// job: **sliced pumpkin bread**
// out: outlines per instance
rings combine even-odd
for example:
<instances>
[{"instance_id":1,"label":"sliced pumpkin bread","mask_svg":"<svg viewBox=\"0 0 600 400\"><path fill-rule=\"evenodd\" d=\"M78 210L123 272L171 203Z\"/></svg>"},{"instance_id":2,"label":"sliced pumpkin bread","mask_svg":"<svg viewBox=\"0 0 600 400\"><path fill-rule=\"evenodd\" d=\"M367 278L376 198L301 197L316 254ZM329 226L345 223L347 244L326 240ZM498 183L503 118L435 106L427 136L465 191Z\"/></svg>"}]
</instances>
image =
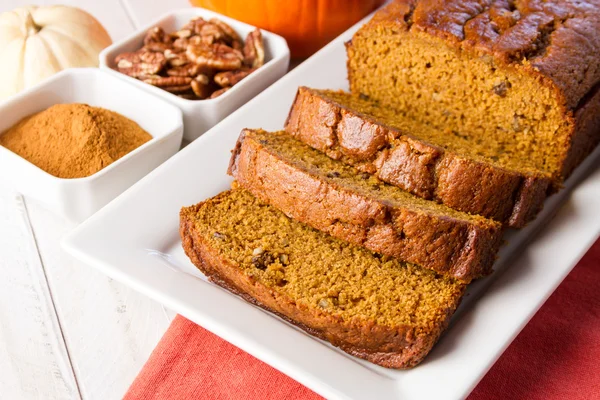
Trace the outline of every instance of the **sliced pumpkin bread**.
<instances>
[{"instance_id":1,"label":"sliced pumpkin bread","mask_svg":"<svg viewBox=\"0 0 600 400\"><path fill-rule=\"evenodd\" d=\"M276 207L292 218L344 240L382 254L398 258L467 282L475 278L489 274L501 241L502 227L500 223L481 217L460 212L435 202L422 199L398 188L384 183L373 176L331 158L296 139L283 131L270 133L262 130L243 130L232 155L229 172L241 186L262 200Z\"/></svg>"},{"instance_id":2,"label":"sliced pumpkin bread","mask_svg":"<svg viewBox=\"0 0 600 400\"><path fill-rule=\"evenodd\" d=\"M529 162L535 167L552 175L555 185L560 187L563 181L600 141L600 2L596 0L574 1L556 0L482 1L468 0L446 1L414 0L394 0L374 15L371 21L361 27L347 44L348 79L352 93L365 95L385 106L396 110L404 116L467 137L473 142L481 140L492 153L504 151L505 157Z\"/></svg>"},{"instance_id":3,"label":"sliced pumpkin bread","mask_svg":"<svg viewBox=\"0 0 600 400\"><path fill-rule=\"evenodd\" d=\"M379 178L423 198L437 201L457 210L492 218L512 227L521 227L534 218L541 208L551 181L549 175L517 157L510 157L496 149L488 149L485 141L455 135L402 116L395 111L362 97L339 91L319 90L300 87L287 121L286 130L292 135L333 158L355 166L363 171L376 174Z\"/></svg>"},{"instance_id":4,"label":"sliced pumpkin bread","mask_svg":"<svg viewBox=\"0 0 600 400\"><path fill-rule=\"evenodd\" d=\"M449 322L464 293L465 286L457 281L407 263L377 255L365 249L334 238L291 219L276 209L260 201L244 190L237 189L225 192L194 206L183 208L180 214L180 230L184 250L194 264L213 282L257 305L276 314L313 335L325 340L353 355L388 368L407 368L415 366L427 355Z\"/></svg>"}]
</instances>

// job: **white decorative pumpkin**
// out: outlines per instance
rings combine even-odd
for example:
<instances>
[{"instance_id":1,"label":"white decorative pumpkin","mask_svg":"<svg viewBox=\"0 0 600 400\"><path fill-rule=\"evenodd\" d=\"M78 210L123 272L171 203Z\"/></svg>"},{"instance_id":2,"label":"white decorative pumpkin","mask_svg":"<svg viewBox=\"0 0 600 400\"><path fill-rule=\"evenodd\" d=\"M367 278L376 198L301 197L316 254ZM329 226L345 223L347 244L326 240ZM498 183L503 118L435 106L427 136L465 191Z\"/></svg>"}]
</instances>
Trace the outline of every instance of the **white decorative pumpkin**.
<instances>
[{"instance_id":1,"label":"white decorative pumpkin","mask_svg":"<svg viewBox=\"0 0 600 400\"><path fill-rule=\"evenodd\" d=\"M19 92L66 68L75 67L98 67L98 53L113 42L104 28L96 19L86 12L76 8L65 6L47 6L43 7L29 6L0 14L0 100Z\"/></svg>"}]
</instances>

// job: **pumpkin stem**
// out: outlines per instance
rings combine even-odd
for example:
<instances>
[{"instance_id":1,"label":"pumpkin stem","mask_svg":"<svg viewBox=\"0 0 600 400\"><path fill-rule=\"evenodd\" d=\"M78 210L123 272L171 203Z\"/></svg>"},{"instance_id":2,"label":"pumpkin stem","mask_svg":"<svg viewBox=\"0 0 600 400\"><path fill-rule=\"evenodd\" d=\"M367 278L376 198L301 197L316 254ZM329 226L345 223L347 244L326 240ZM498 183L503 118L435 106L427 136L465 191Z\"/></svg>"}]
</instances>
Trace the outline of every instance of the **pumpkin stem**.
<instances>
[{"instance_id":1,"label":"pumpkin stem","mask_svg":"<svg viewBox=\"0 0 600 400\"><path fill-rule=\"evenodd\" d=\"M25 19L23 23L23 31L27 36L31 36L36 34L41 30L40 26L36 24L34 20L30 10L26 10Z\"/></svg>"}]
</instances>

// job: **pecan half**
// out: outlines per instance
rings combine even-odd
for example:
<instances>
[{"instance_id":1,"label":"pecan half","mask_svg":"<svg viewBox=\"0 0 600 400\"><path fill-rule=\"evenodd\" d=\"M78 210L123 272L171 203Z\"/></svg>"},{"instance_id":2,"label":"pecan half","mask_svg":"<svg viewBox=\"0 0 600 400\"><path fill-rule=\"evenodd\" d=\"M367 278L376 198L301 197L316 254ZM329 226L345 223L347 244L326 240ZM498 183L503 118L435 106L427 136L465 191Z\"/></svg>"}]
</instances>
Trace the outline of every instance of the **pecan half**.
<instances>
[{"instance_id":1,"label":"pecan half","mask_svg":"<svg viewBox=\"0 0 600 400\"><path fill-rule=\"evenodd\" d=\"M173 49L176 51L185 51L185 50L189 44L189 40L184 38L184 39L179 38L173 41Z\"/></svg>"},{"instance_id":2,"label":"pecan half","mask_svg":"<svg viewBox=\"0 0 600 400\"><path fill-rule=\"evenodd\" d=\"M230 45L236 43L242 44L242 39L238 34L231 26L224 22L216 18L212 18L208 22L216 26L220 29L223 34L225 42Z\"/></svg>"},{"instance_id":3,"label":"pecan half","mask_svg":"<svg viewBox=\"0 0 600 400\"><path fill-rule=\"evenodd\" d=\"M144 39L144 44L146 45L153 42L163 42L165 41L165 37L166 35L164 31L161 27L154 27L148 31Z\"/></svg>"},{"instance_id":4,"label":"pecan half","mask_svg":"<svg viewBox=\"0 0 600 400\"><path fill-rule=\"evenodd\" d=\"M224 44L217 43L210 46L202 45L189 45L186 51L187 58L199 65L220 70L232 70L239 69L242 64L243 55L239 52Z\"/></svg>"},{"instance_id":5,"label":"pecan half","mask_svg":"<svg viewBox=\"0 0 600 400\"><path fill-rule=\"evenodd\" d=\"M166 43L157 42L153 42L144 46L144 49L146 49L153 52L161 52L161 53L170 48L172 46Z\"/></svg>"},{"instance_id":6,"label":"pecan half","mask_svg":"<svg viewBox=\"0 0 600 400\"><path fill-rule=\"evenodd\" d=\"M173 67L180 67L189 63L189 61L183 50L178 50L168 49L163 52L169 64Z\"/></svg>"},{"instance_id":7,"label":"pecan half","mask_svg":"<svg viewBox=\"0 0 600 400\"><path fill-rule=\"evenodd\" d=\"M181 28L184 30L190 30L194 34L198 35L200 32L203 25L206 24L206 20L205 20L201 17L196 17L188 22L188 23Z\"/></svg>"},{"instance_id":8,"label":"pecan half","mask_svg":"<svg viewBox=\"0 0 600 400\"><path fill-rule=\"evenodd\" d=\"M212 99L219 97L221 95L230 89L230 87L226 87L215 91L211 94L209 98Z\"/></svg>"},{"instance_id":9,"label":"pecan half","mask_svg":"<svg viewBox=\"0 0 600 400\"><path fill-rule=\"evenodd\" d=\"M203 39L199 36L195 35L188 38L179 38L175 40L174 39L173 46L174 50L179 51L185 51L189 45L194 45L201 44Z\"/></svg>"},{"instance_id":10,"label":"pecan half","mask_svg":"<svg viewBox=\"0 0 600 400\"><path fill-rule=\"evenodd\" d=\"M210 85L210 80L206 75L200 74L191 82L191 87L195 95L201 99L209 97L214 89Z\"/></svg>"},{"instance_id":11,"label":"pecan half","mask_svg":"<svg viewBox=\"0 0 600 400\"><path fill-rule=\"evenodd\" d=\"M115 62L116 62L118 71L132 77L138 78L150 75L158 74L165 66L167 62L166 58L161 52L152 52L144 49L131 53L124 53L116 57Z\"/></svg>"},{"instance_id":12,"label":"pecan half","mask_svg":"<svg viewBox=\"0 0 600 400\"><path fill-rule=\"evenodd\" d=\"M224 87L233 86L238 83L254 71L253 69L239 69L241 70L227 71L218 73L214 76L214 80L219 86Z\"/></svg>"},{"instance_id":13,"label":"pecan half","mask_svg":"<svg viewBox=\"0 0 600 400\"><path fill-rule=\"evenodd\" d=\"M203 85L209 85L210 81L210 79L207 75L203 74L198 74L193 80Z\"/></svg>"},{"instance_id":14,"label":"pecan half","mask_svg":"<svg viewBox=\"0 0 600 400\"><path fill-rule=\"evenodd\" d=\"M168 35L166 35L163 29L159 27L154 27L148 31L144 39L144 48L150 51L157 52L163 52L168 49L172 47L172 41Z\"/></svg>"},{"instance_id":15,"label":"pecan half","mask_svg":"<svg viewBox=\"0 0 600 400\"><path fill-rule=\"evenodd\" d=\"M232 46L232 48L238 51L243 52L244 44L244 42L240 41L234 41L231 46Z\"/></svg>"},{"instance_id":16,"label":"pecan half","mask_svg":"<svg viewBox=\"0 0 600 400\"><path fill-rule=\"evenodd\" d=\"M202 67L196 64L187 64L180 66L175 66L166 70L167 76L178 77L194 77L200 73Z\"/></svg>"},{"instance_id":17,"label":"pecan half","mask_svg":"<svg viewBox=\"0 0 600 400\"><path fill-rule=\"evenodd\" d=\"M210 22L209 23L204 24L201 29L198 35L201 37L202 42L206 45L211 45L225 40L225 33L216 25Z\"/></svg>"},{"instance_id":18,"label":"pecan half","mask_svg":"<svg viewBox=\"0 0 600 400\"><path fill-rule=\"evenodd\" d=\"M180 30L175 32L171 34L174 37L182 39L191 37L193 33L190 29L182 29Z\"/></svg>"},{"instance_id":19,"label":"pecan half","mask_svg":"<svg viewBox=\"0 0 600 400\"><path fill-rule=\"evenodd\" d=\"M189 92L187 91L191 90L191 86L189 83L188 85L172 86L168 86L162 87L160 88L171 93L175 94Z\"/></svg>"},{"instance_id":20,"label":"pecan half","mask_svg":"<svg viewBox=\"0 0 600 400\"><path fill-rule=\"evenodd\" d=\"M253 68L258 68L264 64L264 48L262 36L261 32L258 28L253 31L249 33L246 39L245 44L243 50L244 61L244 65Z\"/></svg>"},{"instance_id":21,"label":"pecan half","mask_svg":"<svg viewBox=\"0 0 600 400\"><path fill-rule=\"evenodd\" d=\"M189 90L192 79L191 77L175 76L170 76L166 77L154 75L155 76L150 76L143 80L143 82L159 87L163 88L172 87L188 86Z\"/></svg>"},{"instance_id":22,"label":"pecan half","mask_svg":"<svg viewBox=\"0 0 600 400\"><path fill-rule=\"evenodd\" d=\"M165 50L164 55L167 59L168 60L179 57L180 56L183 54L184 56L184 50L174 49L170 48L170 49Z\"/></svg>"}]
</instances>

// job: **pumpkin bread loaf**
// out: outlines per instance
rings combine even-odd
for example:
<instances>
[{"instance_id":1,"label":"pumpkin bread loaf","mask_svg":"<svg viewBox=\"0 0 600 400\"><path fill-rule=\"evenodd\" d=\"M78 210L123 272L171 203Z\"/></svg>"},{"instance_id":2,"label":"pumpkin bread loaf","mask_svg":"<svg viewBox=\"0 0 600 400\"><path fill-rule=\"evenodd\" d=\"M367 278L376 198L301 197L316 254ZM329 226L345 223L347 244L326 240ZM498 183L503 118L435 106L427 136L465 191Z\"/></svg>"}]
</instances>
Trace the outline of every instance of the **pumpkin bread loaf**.
<instances>
[{"instance_id":1,"label":"pumpkin bread loaf","mask_svg":"<svg viewBox=\"0 0 600 400\"><path fill-rule=\"evenodd\" d=\"M398 188L384 183L372 176L331 158L301 142L284 132L271 133L260 130L244 130L240 136L231 160L229 172L241 186L265 202L283 211L286 215L336 237L379 253L413 263L465 282L489 274L501 241L502 227L499 222L456 211L438 203L422 199Z\"/></svg>"},{"instance_id":2,"label":"pumpkin bread loaf","mask_svg":"<svg viewBox=\"0 0 600 400\"><path fill-rule=\"evenodd\" d=\"M246 191L239 189L225 192L200 204L182 209L180 215L180 231L185 251L192 261L211 281L241 296L246 300L274 313L311 334L327 341L353 355L389 368L407 368L417 365L431 349L448 323L463 295L465 286L456 281L404 262L376 255L363 248L346 243L289 218L276 209L261 202Z\"/></svg>"},{"instance_id":3,"label":"pumpkin bread loaf","mask_svg":"<svg viewBox=\"0 0 600 400\"><path fill-rule=\"evenodd\" d=\"M474 141L469 137L456 137L450 132L415 121L365 98L338 91L318 90L300 87L286 123L286 130L292 135L333 158L355 166L362 171L373 173L379 178L423 198L437 201L455 209L495 219L509 226L519 228L535 217L541 208L551 181L549 174L538 170L527 161L516 157L508 158L502 157L512 149L506 148L503 153L491 154L485 142Z\"/></svg>"},{"instance_id":4,"label":"pumpkin bread loaf","mask_svg":"<svg viewBox=\"0 0 600 400\"><path fill-rule=\"evenodd\" d=\"M526 0L451 0L447 1L397 0L382 9L356 33L347 45L349 84L352 92L366 97L394 110L400 115L448 132L459 140L466 138L471 142L483 144L473 149L490 157L529 163L536 169L552 174L555 189L600 141L600 1Z\"/></svg>"}]
</instances>

